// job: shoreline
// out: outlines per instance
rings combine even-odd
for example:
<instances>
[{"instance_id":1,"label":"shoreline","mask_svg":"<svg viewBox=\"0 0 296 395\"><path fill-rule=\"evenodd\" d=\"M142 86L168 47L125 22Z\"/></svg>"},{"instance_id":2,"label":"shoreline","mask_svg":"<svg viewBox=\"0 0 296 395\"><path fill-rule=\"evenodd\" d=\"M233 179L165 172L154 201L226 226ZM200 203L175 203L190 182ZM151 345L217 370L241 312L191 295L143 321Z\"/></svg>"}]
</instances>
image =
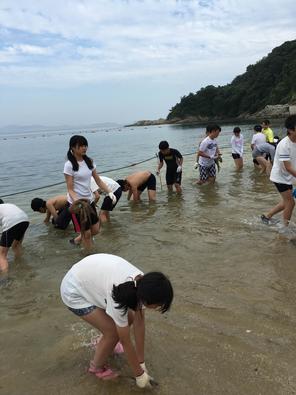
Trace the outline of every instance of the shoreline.
<instances>
[{"instance_id":1,"label":"shoreline","mask_svg":"<svg viewBox=\"0 0 296 395\"><path fill-rule=\"evenodd\" d=\"M124 125L124 127L132 127L155 126L170 125L181 126L203 126L210 122L214 122L220 124L244 124L252 122L254 123L258 122L258 118L268 118L272 122L278 124L284 121L286 116L276 117L259 117L253 116L255 117L235 118L208 118L201 120L193 119L192 117L183 119L173 120L166 120L162 119L156 120L141 120L131 124Z\"/></svg>"}]
</instances>

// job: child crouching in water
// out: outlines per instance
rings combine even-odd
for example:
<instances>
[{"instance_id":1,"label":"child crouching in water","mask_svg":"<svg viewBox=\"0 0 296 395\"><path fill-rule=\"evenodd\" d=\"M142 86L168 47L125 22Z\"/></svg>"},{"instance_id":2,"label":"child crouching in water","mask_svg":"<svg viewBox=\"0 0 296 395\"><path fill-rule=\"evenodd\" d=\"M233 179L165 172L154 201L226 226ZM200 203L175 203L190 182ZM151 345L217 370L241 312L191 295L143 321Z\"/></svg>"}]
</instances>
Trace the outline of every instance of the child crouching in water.
<instances>
[{"instance_id":1,"label":"child crouching in water","mask_svg":"<svg viewBox=\"0 0 296 395\"><path fill-rule=\"evenodd\" d=\"M135 378L137 386L141 388L150 388L153 381L148 372L145 362L144 344L145 340L145 314L144 309L155 309L164 314L170 308L173 298L173 288L168 278L162 272L152 272L145 274L139 269L120 257L108 254L95 254L86 257L74 265L65 276L61 284L61 298L70 311L103 333L101 339L97 344L94 356L87 371L104 380L117 378L119 374L106 365L107 360L120 340L126 357ZM131 339L130 326L133 325L135 340L135 346Z\"/></svg>"}]
</instances>

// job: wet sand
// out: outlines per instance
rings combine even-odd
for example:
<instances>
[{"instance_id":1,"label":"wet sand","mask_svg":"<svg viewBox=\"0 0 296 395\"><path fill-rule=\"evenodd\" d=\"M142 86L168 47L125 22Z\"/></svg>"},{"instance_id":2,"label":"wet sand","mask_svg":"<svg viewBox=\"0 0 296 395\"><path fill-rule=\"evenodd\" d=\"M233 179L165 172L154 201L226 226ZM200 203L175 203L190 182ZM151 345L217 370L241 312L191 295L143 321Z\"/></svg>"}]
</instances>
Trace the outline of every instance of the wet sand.
<instances>
[{"instance_id":1,"label":"wet sand","mask_svg":"<svg viewBox=\"0 0 296 395\"><path fill-rule=\"evenodd\" d=\"M268 227L260 223L259 216L264 210L277 202L278 196L270 181L254 172L250 157L243 172L237 175L228 150L224 150L224 163L216 185L199 187L193 185L197 173L192 168L195 158L186 156L183 183L183 196L169 195L158 186L157 204L149 205L144 191L142 203L136 207L123 197L112 215L112 223L104 227L95 241L95 252L105 252L120 255L145 271L160 270L169 276L174 286L175 298L171 311L163 316L156 312L147 312L146 365L159 385L152 390L154 394L243 395L285 395L296 393L296 339L295 330L296 312L295 301L296 281L295 260L296 244L278 233L278 227ZM67 242L73 234L71 227L65 233L44 225L42 216L30 212L28 201L33 195L27 194L10 199L28 212L32 223L25 240L24 258L16 264L12 260L8 284L0 289L0 395L78 394L91 395L140 393L131 377L131 372L123 356L111 358L109 363L121 371L121 378L113 382L103 382L85 372L92 352L89 342L95 331L68 311L60 300L59 289L60 281L69 268L83 256L83 252ZM60 188L45 191L50 196L64 191ZM144 166L154 171L155 162ZM124 176L127 172L122 171L116 176Z\"/></svg>"}]
</instances>

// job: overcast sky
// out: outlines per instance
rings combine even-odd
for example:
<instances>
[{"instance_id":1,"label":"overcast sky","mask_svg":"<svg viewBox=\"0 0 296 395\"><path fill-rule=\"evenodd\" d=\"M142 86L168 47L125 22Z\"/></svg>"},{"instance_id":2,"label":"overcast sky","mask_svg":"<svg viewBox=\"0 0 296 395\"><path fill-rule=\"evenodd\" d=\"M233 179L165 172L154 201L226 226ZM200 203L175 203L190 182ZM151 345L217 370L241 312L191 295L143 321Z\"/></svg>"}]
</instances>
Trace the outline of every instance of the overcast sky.
<instances>
[{"instance_id":1,"label":"overcast sky","mask_svg":"<svg viewBox=\"0 0 296 395\"><path fill-rule=\"evenodd\" d=\"M180 97L210 84L221 85L231 82L234 77L244 72L247 66L258 61L276 46L296 38L296 0L185 0L181 1L161 0L0 0L0 126L11 124L42 124L46 125L69 124L86 124L104 122L128 123L141 119L154 119L167 116L169 109L179 101Z\"/></svg>"}]
</instances>

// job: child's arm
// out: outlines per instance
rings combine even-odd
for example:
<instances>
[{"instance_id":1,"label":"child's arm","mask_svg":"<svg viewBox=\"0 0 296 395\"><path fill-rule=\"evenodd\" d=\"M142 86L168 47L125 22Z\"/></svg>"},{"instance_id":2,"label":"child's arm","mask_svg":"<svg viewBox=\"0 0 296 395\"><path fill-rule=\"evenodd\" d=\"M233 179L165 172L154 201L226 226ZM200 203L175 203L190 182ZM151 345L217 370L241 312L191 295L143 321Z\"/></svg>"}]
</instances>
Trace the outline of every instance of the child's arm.
<instances>
[{"instance_id":1,"label":"child's arm","mask_svg":"<svg viewBox=\"0 0 296 395\"><path fill-rule=\"evenodd\" d=\"M293 167L290 161L284 161L283 164L284 162L284 166L287 171L292 175L295 177L296 177L296 171Z\"/></svg>"},{"instance_id":2,"label":"child's arm","mask_svg":"<svg viewBox=\"0 0 296 395\"><path fill-rule=\"evenodd\" d=\"M49 221L51 216L55 219L56 219L58 215L56 209L55 210L55 205L56 201L54 199L50 199L46 202L47 214L47 215L44 222L48 222Z\"/></svg>"},{"instance_id":3,"label":"child's arm","mask_svg":"<svg viewBox=\"0 0 296 395\"><path fill-rule=\"evenodd\" d=\"M143 370L140 365L137 354L130 337L130 331L129 326L125 327L122 327L116 326L119 339L122 344L126 357L135 377L139 376L143 374Z\"/></svg>"},{"instance_id":4,"label":"child's arm","mask_svg":"<svg viewBox=\"0 0 296 395\"><path fill-rule=\"evenodd\" d=\"M145 332L145 313L143 309L135 311L133 326L134 328L135 342L138 359L140 363L144 363L145 360L144 355Z\"/></svg>"}]
</instances>

